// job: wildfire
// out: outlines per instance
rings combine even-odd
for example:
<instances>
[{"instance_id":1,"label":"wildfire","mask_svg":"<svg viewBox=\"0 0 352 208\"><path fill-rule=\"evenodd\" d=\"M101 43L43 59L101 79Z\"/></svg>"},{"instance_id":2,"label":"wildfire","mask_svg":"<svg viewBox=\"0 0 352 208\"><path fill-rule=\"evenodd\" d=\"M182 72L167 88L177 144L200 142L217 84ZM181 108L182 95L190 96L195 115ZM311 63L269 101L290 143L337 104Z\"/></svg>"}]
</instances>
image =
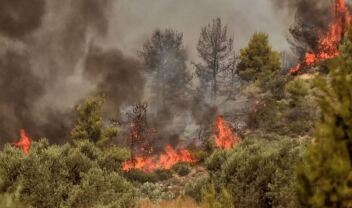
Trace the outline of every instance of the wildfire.
<instances>
[{"instance_id":1,"label":"wildfire","mask_svg":"<svg viewBox=\"0 0 352 208\"><path fill-rule=\"evenodd\" d=\"M151 172L158 169L170 169L175 165L182 162L188 163L192 163L196 162L196 160L192 158L190 152L186 149L175 150L174 148L169 145L167 145L164 150L165 152L157 156L144 157L142 156L133 158L132 160L125 161L123 164L123 169L124 171L128 171L132 169L136 169L141 170L148 172Z\"/></svg>"},{"instance_id":2,"label":"wildfire","mask_svg":"<svg viewBox=\"0 0 352 208\"><path fill-rule=\"evenodd\" d=\"M18 142L14 143L14 145L22 150L25 155L28 155L32 144L32 142L30 138L27 134L24 129L21 129L20 132L20 140Z\"/></svg>"},{"instance_id":3,"label":"wildfire","mask_svg":"<svg viewBox=\"0 0 352 208\"><path fill-rule=\"evenodd\" d=\"M218 116L216 119L216 126L215 141L215 145L219 148L227 150L232 149L236 143L240 142L240 138L235 134L233 132L229 125L227 124L225 120L222 116Z\"/></svg>"},{"instance_id":4,"label":"wildfire","mask_svg":"<svg viewBox=\"0 0 352 208\"><path fill-rule=\"evenodd\" d=\"M344 0L335 0L335 5L332 9L333 19L329 26L329 29L325 36L321 38L318 42L319 46L317 52L308 52L306 53L302 62L296 66L290 69L290 74L296 74L300 71L302 67L312 66L324 60L330 59L339 56L339 51L338 47L343 37L348 30L350 25L351 16Z\"/></svg>"}]
</instances>

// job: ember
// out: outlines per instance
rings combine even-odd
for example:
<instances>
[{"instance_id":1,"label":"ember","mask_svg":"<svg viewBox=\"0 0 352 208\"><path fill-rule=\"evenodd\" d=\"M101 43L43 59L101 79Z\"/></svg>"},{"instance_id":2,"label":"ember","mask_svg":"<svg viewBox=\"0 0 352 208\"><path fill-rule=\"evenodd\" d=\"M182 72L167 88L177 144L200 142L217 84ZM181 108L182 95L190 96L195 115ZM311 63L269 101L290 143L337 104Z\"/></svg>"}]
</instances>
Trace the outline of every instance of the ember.
<instances>
[{"instance_id":1,"label":"ember","mask_svg":"<svg viewBox=\"0 0 352 208\"><path fill-rule=\"evenodd\" d=\"M227 150L232 149L236 143L240 142L240 138L235 134L233 132L229 125L226 122L222 116L218 116L216 119L216 126L215 141L215 145L219 148Z\"/></svg>"},{"instance_id":2,"label":"ember","mask_svg":"<svg viewBox=\"0 0 352 208\"><path fill-rule=\"evenodd\" d=\"M303 67L312 66L322 61L333 58L339 56L339 50L338 48L341 41L348 30L350 25L351 16L344 0L335 0L335 5L332 9L333 19L329 26L329 29L325 36L321 38L318 42L319 46L317 51L313 52L306 52L302 62L296 66L290 69L290 74L298 74Z\"/></svg>"},{"instance_id":3,"label":"ember","mask_svg":"<svg viewBox=\"0 0 352 208\"><path fill-rule=\"evenodd\" d=\"M169 145L168 144L165 148L165 152L157 156L151 156L149 157L145 156L136 157L123 163L123 170L125 171L129 171L132 169L136 169L141 170L147 172L151 172L158 169L170 169L175 165L182 162L188 163L192 163L196 162L196 160L192 158L192 157L189 151L185 149L176 150Z\"/></svg>"},{"instance_id":4,"label":"ember","mask_svg":"<svg viewBox=\"0 0 352 208\"><path fill-rule=\"evenodd\" d=\"M20 137L21 137L19 141L15 143L14 144L14 145L22 150L25 155L28 155L32 144L32 141L31 140L25 131L26 130L21 129L20 132Z\"/></svg>"}]
</instances>

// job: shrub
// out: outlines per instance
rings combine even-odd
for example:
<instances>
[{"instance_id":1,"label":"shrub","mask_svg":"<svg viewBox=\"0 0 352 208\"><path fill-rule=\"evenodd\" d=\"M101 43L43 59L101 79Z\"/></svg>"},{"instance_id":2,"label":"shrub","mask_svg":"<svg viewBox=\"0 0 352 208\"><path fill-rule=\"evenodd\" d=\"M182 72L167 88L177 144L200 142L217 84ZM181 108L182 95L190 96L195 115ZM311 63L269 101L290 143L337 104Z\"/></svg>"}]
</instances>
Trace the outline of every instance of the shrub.
<instances>
[{"instance_id":1,"label":"shrub","mask_svg":"<svg viewBox=\"0 0 352 208\"><path fill-rule=\"evenodd\" d=\"M219 191L225 186L236 202L236 206L241 207L297 207L297 202L294 191L293 186L295 179L294 175L295 165L300 159L301 146L298 142L288 138L282 138L278 140L269 141L264 139L255 139L246 139L227 154L221 151L215 152L209 159L206 164L208 169L211 173L211 178L214 182L215 188Z\"/></svg>"},{"instance_id":2,"label":"shrub","mask_svg":"<svg viewBox=\"0 0 352 208\"><path fill-rule=\"evenodd\" d=\"M222 188L220 192L216 192L215 187L213 183L210 184L203 188L202 193L202 207L207 208L234 208L234 205L232 197L230 193L224 188Z\"/></svg>"},{"instance_id":3,"label":"shrub","mask_svg":"<svg viewBox=\"0 0 352 208\"><path fill-rule=\"evenodd\" d=\"M173 199L175 197L173 193L167 190L167 187L159 183L154 183L146 182L141 186L139 190L139 194L140 198L143 198L148 199L152 201L170 200Z\"/></svg>"},{"instance_id":4,"label":"shrub","mask_svg":"<svg viewBox=\"0 0 352 208\"><path fill-rule=\"evenodd\" d=\"M209 176L206 174L201 174L195 179L188 182L185 187L185 195L189 196L196 200L198 202L200 202L202 198L202 190L209 184L210 180Z\"/></svg>"},{"instance_id":5,"label":"shrub","mask_svg":"<svg viewBox=\"0 0 352 208\"><path fill-rule=\"evenodd\" d=\"M73 207L73 208L88 207L93 207L97 205L111 206L124 205L130 207L134 205L134 201L135 191L131 184L121 177L118 169L114 170L110 168L111 163L105 161L118 161L117 157L108 158L107 154L102 150L87 140L78 142L73 145L49 145L45 139L38 142L34 142L29 155L24 156L21 151L8 145L6 145L4 150L0 154L0 177L3 181L0 184L0 193L6 192L10 194L15 193L19 188L19 200L25 204L33 207L40 208ZM116 148L113 152L122 154L126 150L121 150L115 146L111 148ZM116 167L120 167L117 162Z\"/></svg>"},{"instance_id":6,"label":"shrub","mask_svg":"<svg viewBox=\"0 0 352 208\"><path fill-rule=\"evenodd\" d=\"M174 171L180 176L184 176L188 175L191 171L190 166L188 164L182 163L178 163L180 164L176 164L173 168Z\"/></svg>"}]
</instances>

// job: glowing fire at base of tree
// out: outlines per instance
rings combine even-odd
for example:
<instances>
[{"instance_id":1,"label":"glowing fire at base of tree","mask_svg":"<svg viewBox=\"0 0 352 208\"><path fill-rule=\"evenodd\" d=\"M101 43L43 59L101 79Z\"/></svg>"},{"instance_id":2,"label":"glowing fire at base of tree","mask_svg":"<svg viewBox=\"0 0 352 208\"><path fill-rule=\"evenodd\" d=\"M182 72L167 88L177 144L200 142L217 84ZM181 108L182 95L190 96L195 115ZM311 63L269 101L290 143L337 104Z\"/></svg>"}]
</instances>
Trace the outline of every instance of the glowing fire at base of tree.
<instances>
[{"instance_id":1,"label":"glowing fire at base of tree","mask_svg":"<svg viewBox=\"0 0 352 208\"><path fill-rule=\"evenodd\" d=\"M326 35L321 38L318 42L318 50L314 52L308 52L306 53L302 62L296 66L290 69L290 74L295 74L299 73L302 68L305 67L313 66L318 63L325 60L334 58L339 56L339 45L344 36L349 29L351 20L351 16L346 4L345 0L335 0L335 5L332 9L333 19L329 26L329 29Z\"/></svg>"},{"instance_id":2,"label":"glowing fire at base of tree","mask_svg":"<svg viewBox=\"0 0 352 208\"><path fill-rule=\"evenodd\" d=\"M159 155L147 157L142 156L133 158L132 160L126 161L123 164L123 170L125 171L129 171L133 169L136 169L141 170L147 172L151 172L155 170L162 169L170 169L175 165L182 162L187 163L192 163L196 162L196 159L192 158L190 152L186 149L175 150L174 148L169 145L167 145L164 150L165 152Z\"/></svg>"},{"instance_id":3,"label":"glowing fire at base of tree","mask_svg":"<svg viewBox=\"0 0 352 208\"><path fill-rule=\"evenodd\" d=\"M215 143L216 147L227 150L231 149L235 146L234 145L240 142L240 137L239 137L234 133L229 125L222 116L218 116L216 119L216 124Z\"/></svg>"},{"instance_id":4,"label":"glowing fire at base of tree","mask_svg":"<svg viewBox=\"0 0 352 208\"><path fill-rule=\"evenodd\" d=\"M32 144L32 142L30 138L27 134L24 129L21 129L20 132L20 140L18 142L14 143L14 147L15 146L21 149L25 155L28 155Z\"/></svg>"}]
</instances>

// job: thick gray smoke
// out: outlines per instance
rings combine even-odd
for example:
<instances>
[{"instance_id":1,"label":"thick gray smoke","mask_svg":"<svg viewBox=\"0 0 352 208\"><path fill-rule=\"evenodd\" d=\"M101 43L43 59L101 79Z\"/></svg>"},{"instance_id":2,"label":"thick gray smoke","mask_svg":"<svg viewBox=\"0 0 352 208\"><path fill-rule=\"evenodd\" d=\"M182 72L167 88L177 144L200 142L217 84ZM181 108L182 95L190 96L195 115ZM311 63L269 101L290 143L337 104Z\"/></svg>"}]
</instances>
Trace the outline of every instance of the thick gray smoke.
<instances>
[{"instance_id":1,"label":"thick gray smoke","mask_svg":"<svg viewBox=\"0 0 352 208\"><path fill-rule=\"evenodd\" d=\"M294 3L284 3L278 0L201 0L118 0L33 0L29 1L17 0L0 0L0 133L0 144L16 139L20 128L26 129L31 136L36 138L45 136L56 142L61 142L67 135L72 126L73 107L84 98L95 93L105 93L107 100L106 113L110 119L121 116L125 106L152 99L153 90L147 87L153 85L154 80L146 75L143 67L136 54L155 29L172 28L184 34L184 44L188 54L187 71L192 74L191 61L197 61L196 45L199 37L200 28L206 25L215 17L220 17L234 35L236 49L245 46L251 35L259 31L267 32L275 49L284 50L288 48L286 37L288 30L286 19L282 21L276 11L279 6L284 14L280 17L288 17L293 14L291 10L304 12L304 7L299 7ZM199 98L189 99L185 101L175 96L171 100L178 110L167 114L168 124L159 121L163 126L162 132L170 133L170 138L175 134L181 133L185 136L213 118L217 111ZM313 4L311 12L315 12L320 16L327 6L314 0L318 5ZM325 14L318 18L322 23L313 23L324 30ZM154 125L162 125L153 121ZM157 116L152 120L157 121ZM275 2L276 7L271 6Z\"/></svg>"},{"instance_id":2,"label":"thick gray smoke","mask_svg":"<svg viewBox=\"0 0 352 208\"><path fill-rule=\"evenodd\" d=\"M5 35L11 38L16 38L20 39L27 35L36 29L40 26L45 9L45 1L43 0L24 1L20 0L0 0L0 32Z\"/></svg>"},{"instance_id":3,"label":"thick gray smoke","mask_svg":"<svg viewBox=\"0 0 352 208\"><path fill-rule=\"evenodd\" d=\"M120 107L123 106L129 106L138 103L143 94L144 82L144 71L141 63L136 59L124 56L122 52L116 49L105 50L96 46L90 46L84 65L84 77L85 77L94 83L98 81L97 88L97 92L100 93L105 94L106 100L106 107L105 111L110 118L117 118L121 116Z\"/></svg>"},{"instance_id":4,"label":"thick gray smoke","mask_svg":"<svg viewBox=\"0 0 352 208\"><path fill-rule=\"evenodd\" d=\"M110 0L97 1L93 0L65 0L61 1L47 0L22 1L16 0L0 0L0 75L1 96L0 105L0 126L0 143L12 141L18 137L18 130L23 127L34 138L46 136L55 141L60 141L67 137L72 121L72 110L75 103L94 89L94 85L85 84L80 75L82 59L87 50L87 44L90 40L102 37L107 31L108 22L107 18Z\"/></svg>"}]
</instances>

